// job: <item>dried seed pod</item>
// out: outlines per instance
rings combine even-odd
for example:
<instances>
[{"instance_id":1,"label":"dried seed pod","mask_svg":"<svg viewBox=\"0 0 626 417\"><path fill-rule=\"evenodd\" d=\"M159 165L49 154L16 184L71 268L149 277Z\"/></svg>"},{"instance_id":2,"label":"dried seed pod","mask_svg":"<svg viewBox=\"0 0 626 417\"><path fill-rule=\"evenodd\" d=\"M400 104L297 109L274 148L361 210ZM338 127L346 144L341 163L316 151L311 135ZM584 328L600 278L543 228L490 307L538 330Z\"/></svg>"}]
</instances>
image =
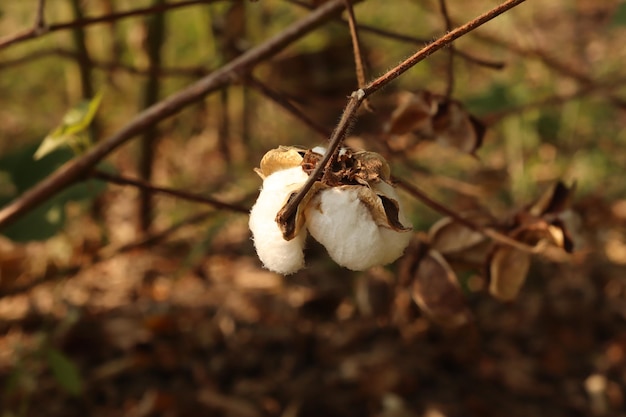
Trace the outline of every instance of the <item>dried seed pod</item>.
<instances>
[{"instance_id":1,"label":"dried seed pod","mask_svg":"<svg viewBox=\"0 0 626 417\"><path fill-rule=\"evenodd\" d=\"M537 217L549 214L555 214L561 212L566 209L569 205L576 187L575 182L572 186L568 187L561 181L558 181L545 190L539 198L527 208L527 212L532 215Z\"/></svg>"},{"instance_id":2,"label":"dried seed pod","mask_svg":"<svg viewBox=\"0 0 626 417\"><path fill-rule=\"evenodd\" d=\"M437 110L437 104L433 99L433 94L428 91L424 90L414 93L404 92L399 95L398 101L398 105L391 115L389 122L385 128L385 131L391 134L401 135L414 131L424 131L427 135L432 132L432 118Z\"/></svg>"},{"instance_id":3,"label":"dried seed pod","mask_svg":"<svg viewBox=\"0 0 626 417\"><path fill-rule=\"evenodd\" d=\"M511 301L516 298L527 277L530 266L531 258L530 254L509 246L503 245L499 245L495 247L488 260L487 266L489 289L490 294L501 301Z\"/></svg>"}]
</instances>

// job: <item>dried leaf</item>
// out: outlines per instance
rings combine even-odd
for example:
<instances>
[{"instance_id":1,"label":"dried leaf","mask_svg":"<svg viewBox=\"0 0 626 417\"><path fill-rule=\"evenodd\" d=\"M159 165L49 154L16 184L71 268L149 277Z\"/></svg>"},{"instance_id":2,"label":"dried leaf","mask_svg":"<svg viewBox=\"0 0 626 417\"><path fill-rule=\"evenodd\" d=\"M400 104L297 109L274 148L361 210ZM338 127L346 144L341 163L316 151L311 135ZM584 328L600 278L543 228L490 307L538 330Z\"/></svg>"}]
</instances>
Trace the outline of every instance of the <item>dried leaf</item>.
<instances>
[{"instance_id":1,"label":"dried leaf","mask_svg":"<svg viewBox=\"0 0 626 417\"><path fill-rule=\"evenodd\" d=\"M570 202L576 187L575 182L571 187L567 187L563 182L559 181L550 186L547 190L544 191L537 201L536 201L528 207L527 212L532 215L539 217L548 214L556 214L566 209Z\"/></svg>"},{"instance_id":2,"label":"dried leaf","mask_svg":"<svg viewBox=\"0 0 626 417\"><path fill-rule=\"evenodd\" d=\"M399 96L397 108L394 110L386 127L386 132L391 134L400 135L418 130L430 130L432 122L432 117L436 112L437 107L432 98L432 94L428 91L424 90L419 92L413 93L404 92Z\"/></svg>"},{"instance_id":3,"label":"dried leaf","mask_svg":"<svg viewBox=\"0 0 626 417\"><path fill-rule=\"evenodd\" d=\"M518 249L509 246L499 245L495 247L488 261L488 273L489 291L492 296L502 301L510 301L516 298L522 286L526 279L530 265L531 255Z\"/></svg>"},{"instance_id":4,"label":"dried leaf","mask_svg":"<svg viewBox=\"0 0 626 417\"><path fill-rule=\"evenodd\" d=\"M441 219L432 226L429 231L429 239L431 247L443 254L455 253L463 251L473 247L486 240L486 237L482 234L469 228L449 217L446 217ZM474 221L473 217L468 220Z\"/></svg>"},{"instance_id":5,"label":"dried leaf","mask_svg":"<svg viewBox=\"0 0 626 417\"><path fill-rule=\"evenodd\" d=\"M441 325L448 327L457 327L468 323L472 318L471 313L466 304L466 300L458 282L456 275L441 254L436 251L426 249L423 245L413 243L407 250L407 255L401 267L401 281L410 282L412 298L424 312L434 321Z\"/></svg>"},{"instance_id":6,"label":"dried leaf","mask_svg":"<svg viewBox=\"0 0 626 417\"><path fill-rule=\"evenodd\" d=\"M482 144L485 128L483 124L467 112L463 105L457 101L450 100L448 101L440 101L436 113L433 117L433 128L435 141L441 145L453 147L461 151L469 154L473 154L479 149Z\"/></svg>"}]
</instances>

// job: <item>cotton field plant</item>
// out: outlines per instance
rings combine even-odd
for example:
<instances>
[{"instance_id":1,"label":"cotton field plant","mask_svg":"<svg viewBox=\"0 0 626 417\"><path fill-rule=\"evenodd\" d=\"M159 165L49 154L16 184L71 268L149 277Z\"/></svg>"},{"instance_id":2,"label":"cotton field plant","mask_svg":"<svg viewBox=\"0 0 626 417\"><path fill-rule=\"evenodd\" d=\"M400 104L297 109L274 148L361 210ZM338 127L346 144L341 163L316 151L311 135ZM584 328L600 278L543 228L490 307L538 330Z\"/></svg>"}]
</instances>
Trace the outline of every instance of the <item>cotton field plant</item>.
<instances>
[{"instance_id":1,"label":"cotton field plant","mask_svg":"<svg viewBox=\"0 0 626 417\"><path fill-rule=\"evenodd\" d=\"M356 152L347 148L341 148L328 181L317 182L299 206L296 215L294 232L285 234L277 221L277 215L289 201L304 185L312 171L326 152L325 148L317 147L310 150L282 146L265 154L257 172L264 181L257 201L251 211L249 224L257 253L266 268L281 274L292 274L305 266L304 249L308 233L325 247L330 257L340 265L352 270L364 270L373 266L391 263L400 257L411 239L411 227L406 219L397 193L390 181L390 169L382 155L371 152Z\"/></svg>"}]
</instances>

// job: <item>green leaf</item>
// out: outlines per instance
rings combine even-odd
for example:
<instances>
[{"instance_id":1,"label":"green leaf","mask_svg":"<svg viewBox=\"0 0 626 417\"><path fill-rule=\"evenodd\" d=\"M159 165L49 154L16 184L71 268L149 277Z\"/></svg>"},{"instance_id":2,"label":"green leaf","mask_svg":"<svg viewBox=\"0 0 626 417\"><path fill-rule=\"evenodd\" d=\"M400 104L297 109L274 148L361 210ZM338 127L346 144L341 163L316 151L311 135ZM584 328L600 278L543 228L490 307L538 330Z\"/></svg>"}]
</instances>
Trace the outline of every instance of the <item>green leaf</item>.
<instances>
[{"instance_id":1,"label":"green leaf","mask_svg":"<svg viewBox=\"0 0 626 417\"><path fill-rule=\"evenodd\" d=\"M36 161L61 147L66 146L70 147L75 150L82 148L89 148L88 136L80 134L86 130L93 120L101 103L103 94L101 90L90 100L86 100L82 101L68 111L64 116L61 124L45 137L33 157ZM87 144L84 143L87 139Z\"/></svg>"},{"instance_id":2,"label":"green leaf","mask_svg":"<svg viewBox=\"0 0 626 417\"><path fill-rule=\"evenodd\" d=\"M65 355L61 352L55 349L50 348L45 351L45 356L48 366L62 388L72 395L77 395L81 393L83 388L83 382L77 366Z\"/></svg>"},{"instance_id":3,"label":"green leaf","mask_svg":"<svg viewBox=\"0 0 626 417\"><path fill-rule=\"evenodd\" d=\"M613 17L611 24L611 26L626 26L626 3L621 3L617 8Z\"/></svg>"}]
</instances>

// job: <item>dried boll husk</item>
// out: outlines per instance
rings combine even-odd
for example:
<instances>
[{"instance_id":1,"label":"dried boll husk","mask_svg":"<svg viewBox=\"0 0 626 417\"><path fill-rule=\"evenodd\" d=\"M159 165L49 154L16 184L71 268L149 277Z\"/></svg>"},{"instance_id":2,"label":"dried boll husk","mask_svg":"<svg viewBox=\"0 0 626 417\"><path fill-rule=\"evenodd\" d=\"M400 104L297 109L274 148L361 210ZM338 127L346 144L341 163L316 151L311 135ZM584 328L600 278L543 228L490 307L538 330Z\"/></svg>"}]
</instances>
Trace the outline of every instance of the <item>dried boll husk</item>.
<instances>
[{"instance_id":1,"label":"dried boll husk","mask_svg":"<svg viewBox=\"0 0 626 417\"><path fill-rule=\"evenodd\" d=\"M276 214L286 203L291 194L298 191L306 181L308 176L298 164L297 166L280 170L266 170L267 176L265 176L262 188L258 198L250 213L249 226L253 236L255 248L260 259L267 269L285 275L293 273L304 267L304 255L303 251L307 233L305 229L299 229L294 238L288 241L284 239L281 229L275 220Z\"/></svg>"}]
</instances>

